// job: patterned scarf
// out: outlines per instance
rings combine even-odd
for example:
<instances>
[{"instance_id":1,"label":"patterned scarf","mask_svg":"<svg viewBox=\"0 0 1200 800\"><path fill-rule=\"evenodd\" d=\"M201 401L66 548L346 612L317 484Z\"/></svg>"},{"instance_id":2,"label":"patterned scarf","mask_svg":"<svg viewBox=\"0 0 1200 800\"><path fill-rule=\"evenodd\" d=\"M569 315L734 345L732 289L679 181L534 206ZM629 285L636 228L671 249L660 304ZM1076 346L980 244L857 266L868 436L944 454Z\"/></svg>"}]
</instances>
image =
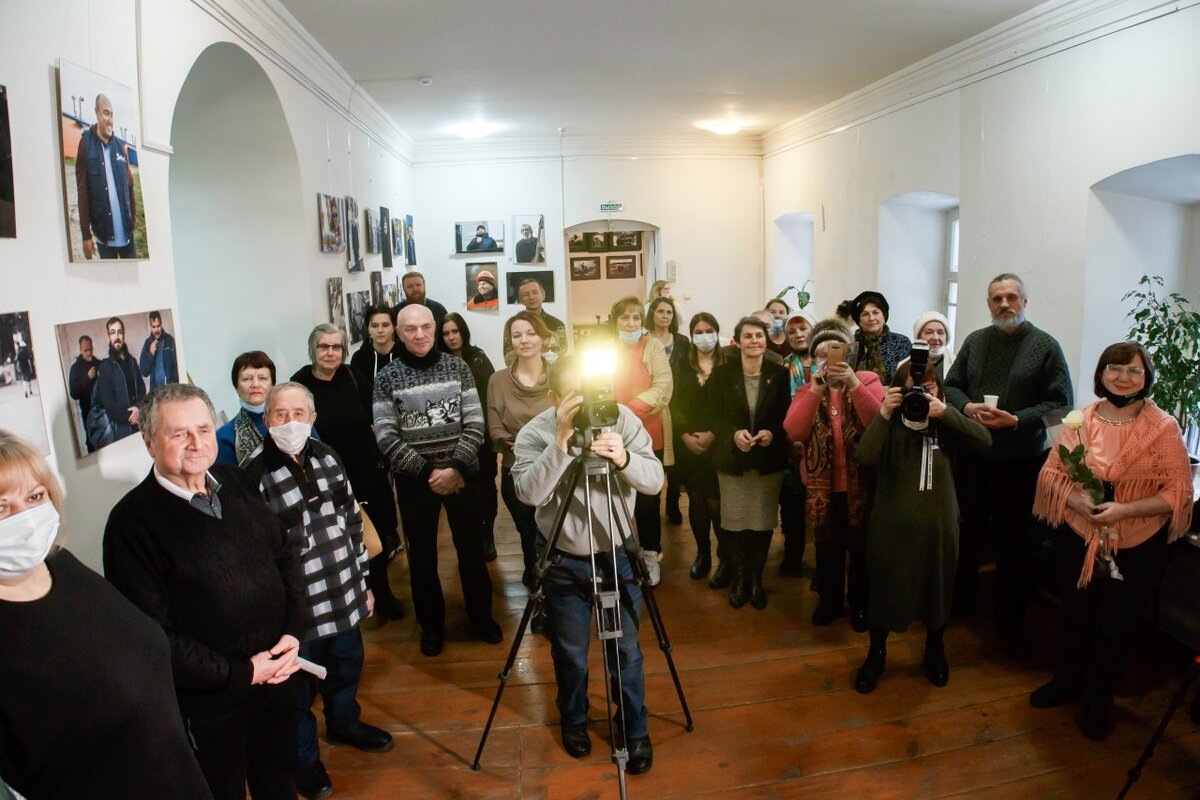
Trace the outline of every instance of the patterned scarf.
<instances>
[{"instance_id":1,"label":"patterned scarf","mask_svg":"<svg viewBox=\"0 0 1200 800\"><path fill-rule=\"evenodd\" d=\"M829 399L828 394L819 405L813 430L805 449L805 464L808 487L806 509L807 523L816 542L828 542L831 537L830 507L833 483L834 459L834 433L829 412ZM868 470L857 462L855 454L859 439L864 429L860 423L847 392L841 392L839 413L841 417L847 476L847 497L849 512L849 541L860 541L865 532L870 499L870 476Z\"/></svg>"},{"instance_id":2,"label":"patterned scarf","mask_svg":"<svg viewBox=\"0 0 1200 800\"><path fill-rule=\"evenodd\" d=\"M860 344L860 351L856 366L856 370L870 371L876 373L884 381L887 370L883 350L883 344L887 339L890 333L889 328L885 325L878 335L868 335L860 329L855 335Z\"/></svg>"},{"instance_id":3,"label":"patterned scarf","mask_svg":"<svg viewBox=\"0 0 1200 800\"><path fill-rule=\"evenodd\" d=\"M263 442L263 438L259 432L253 420L244 408L234 418L235 451L238 463L244 462Z\"/></svg>"}]
</instances>

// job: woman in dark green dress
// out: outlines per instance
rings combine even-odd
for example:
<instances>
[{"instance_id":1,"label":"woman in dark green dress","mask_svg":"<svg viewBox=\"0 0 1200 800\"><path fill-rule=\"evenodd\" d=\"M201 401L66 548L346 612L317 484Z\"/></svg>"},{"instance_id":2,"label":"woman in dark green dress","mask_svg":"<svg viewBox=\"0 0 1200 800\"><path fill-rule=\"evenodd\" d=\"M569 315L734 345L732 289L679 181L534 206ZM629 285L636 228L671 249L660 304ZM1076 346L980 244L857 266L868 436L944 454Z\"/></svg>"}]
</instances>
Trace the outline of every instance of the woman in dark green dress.
<instances>
[{"instance_id":1,"label":"woman in dark green dress","mask_svg":"<svg viewBox=\"0 0 1200 800\"><path fill-rule=\"evenodd\" d=\"M886 639L890 631L905 632L914 619L925 624L927 632L922 670L934 686L945 686L950 674L943 647L943 632L949 616L958 556L959 520L951 457L957 447L985 449L992 443L988 430L945 403L940 379L934 369L920 378L927 394L914 396L902 409L906 389L913 386L910 361L899 366L877 417L860 438L856 454L857 461L878 471L867 536L867 563L870 582L867 617L870 635L870 651L855 680L855 689L863 694L873 691L886 665Z\"/></svg>"}]
</instances>

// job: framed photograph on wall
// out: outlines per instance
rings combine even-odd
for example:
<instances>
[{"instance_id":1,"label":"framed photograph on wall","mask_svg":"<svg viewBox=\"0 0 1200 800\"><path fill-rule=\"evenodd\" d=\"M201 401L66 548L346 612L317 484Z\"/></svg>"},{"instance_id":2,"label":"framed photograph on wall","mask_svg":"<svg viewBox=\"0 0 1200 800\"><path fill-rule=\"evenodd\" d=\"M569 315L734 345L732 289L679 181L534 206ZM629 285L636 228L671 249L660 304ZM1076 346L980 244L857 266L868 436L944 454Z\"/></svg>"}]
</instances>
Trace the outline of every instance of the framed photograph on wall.
<instances>
[{"instance_id":1,"label":"framed photograph on wall","mask_svg":"<svg viewBox=\"0 0 1200 800\"><path fill-rule=\"evenodd\" d=\"M511 305L522 305L520 298L520 289L522 285L531 280L538 281L544 294L544 302L555 302L555 288L554 275L552 271L545 270L543 271L528 271L508 272L506 276L506 295L507 303Z\"/></svg>"},{"instance_id":2,"label":"framed photograph on wall","mask_svg":"<svg viewBox=\"0 0 1200 800\"><path fill-rule=\"evenodd\" d=\"M358 209L357 203L353 197L345 196L344 201L345 214L347 266L349 272L361 272L366 268L361 251Z\"/></svg>"},{"instance_id":3,"label":"framed photograph on wall","mask_svg":"<svg viewBox=\"0 0 1200 800\"><path fill-rule=\"evenodd\" d=\"M369 274L370 282L370 301L372 305L376 305L380 303L383 296L383 273L379 271L374 271Z\"/></svg>"},{"instance_id":4,"label":"framed photograph on wall","mask_svg":"<svg viewBox=\"0 0 1200 800\"><path fill-rule=\"evenodd\" d=\"M6 87L0 85L0 238L16 238L16 223L11 136Z\"/></svg>"},{"instance_id":5,"label":"framed photograph on wall","mask_svg":"<svg viewBox=\"0 0 1200 800\"><path fill-rule=\"evenodd\" d=\"M346 330L346 322L345 307L343 297L343 281L341 277L327 279L327 286L329 317L329 321L335 326L344 331Z\"/></svg>"},{"instance_id":6,"label":"framed photograph on wall","mask_svg":"<svg viewBox=\"0 0 1200 800\"><path fill-rule=\"evenodd\" d=\"M504 222L499 220L474 220L455 222L455 233L456 253L477 253L504 252Z\"/></svg>"},{"instance_id":7,"label":"framed photograph on wall","mask_svg":"<svg viewBox=\"0 0 1200 800\"><path fill-rule=\"evenodd\" d=\"M407 266L412 267L417 266L417 262L413 219L412 215L405 215L405 262Z\"/></svg>"},{"instance_id":8,"label":"framed photograph on wall","mask_svg":"<svg viewBox=\"0 0 1200 800\"><path fill-rule=\"evenodd\" d=\"M567 249L569 253L583 253L587 252L587 241L585 238L585 234L576 232L568 235L567 240Z\"/></svg>"},{"instance_id":9,"label":"framed photograph on wall","mask_svg":"<svg viewBox=\"0 0 1200 800\"><path fill-rule=\"evenodd\" d=\"M37 365L32 347L28 312L0 313L0 405L3 409L3 427L22 437L44 455L50 455L49 439L41 400L43 392L40 386ZM82 370L82 378L87 381L88 371L98 368L100 359L93 359Z\"/></svg>"},{"instance_id":10,"label":"framed photograph on wall","mask_svg":"<svg viewBox=\"0 0 1200 800\"><path fill-rule=\"evenodd\" d=\"M607 279L622 279L635 278L637 274L638 255L625 255L619 256L609 255L605 261L605 274Z\"/></svg>"},{"instance_id":11,"label":"framed photograph on wall","mask_svg":"<svg viewBox=\"0 0 1200 800\"><path fill-rule=\"evenodd\" d=\"M56 325L55 329L64 379L67 386L72 424L79 458L139 432L139 428L131 408L138 405L148 392L167 383L179 382L180 374L172 310L162 309L104 316L93 319Z\"/></svg>"},{"instance_id":12,"label":"framed photograph on wall","mask_svg":"<svg viewBox=\"0 0 1200 800\"><path fill-rule=\"evenodd\" d=\"M319 238L321 251L325 253L337 253L346 251L344 223L344 215L345 203L343 198L318 193L317 198L318 206Z\"/></svg>"},{"instance_id":13,"label":"framed photograph on wall","mask_svg":"<svg viewBox=\"0 0 1200 800\"><path fill-rule=\"evenodd\" d=\"M391 220L389 208L384 207L380 207L379 211L380 217L380 252L382 256L382 265L383 269L392 269L393 266L392 251Z\"/></svg>"},{"instance_id":14,"label":"framed photograph on wall","mask_svg":"<svg viewBox=\"0 0 1200 800\"><path fill-rule=\"evenodd\" d=\"M608 248L608 238L606 233L602 232L589 232L584 234L587 252L607 252Z\"/></svg>"},{"instance_id":15,"label":"framed photograph on wall","mask_svg":"<svg viewBox=\"0 0 1200 800\"><path fill-rule=\"evenodd\" d=\"M642 231L618 231L607 233L608 240L607 245L609 251L640 251L642 248Z\"/></svg>"},{"instance_id":16,"label":"framed photograph on wall","mask_svg":"<svg viewBox=\"0 0 1200 800\"><path fill-rule=\"evenodd\" d=\"M392 252L397 262L403 263L404 257L405 225L403 215L396 215L392 221Z\"/></svg>"},{"instance_id":17,"label":"framed photograph on wall","mask_svg":"<svg viewBox=\"0 0 1200 800\"><path fill-rule=\"evenodd\" d=\"M601 259L598 257L579 257L570 259L570 277L572 281L599 280L601 275L600 265Z\"/></svg>"},{"instance_id":18,"label":"framed photograph on wall","mask_svg":"<svg viewBox=\"0 0 1200 800\"><path fill-rule=\"evenodd\" d=\"M392 280L382 285L382 289L381 304L390 309L395 307L399 303L402 296L402 292L400 284L400 276L396 275Z\"/></svg>"},{"instance_id":19,"label":"framed photograph on wall","mask_svg":"<svg viewBox=\"0 0 1200 800\"><path fill-rule=\"evenodd\" d=\"M60 136L69 256L72 262L114 259L148 259L149 255L138 151L140 145L138 99L134 90L107 77L60 58L58 65L58 97L60 117Z\"/></svg>"},{"instance_id":20,"label":"framed photograph on wall","mask_svg":"<svg viewBox=\"0 0 1200 800\"><path fill-rule=\"evenodd\" d=\"M380 229L379 214L377 209L373 207L369 207L365 209L366 245L366 252L369 254L378 254L380 249Z\"/></svg>"},{"instance_id":21,"label":"framed photograph on wall","mask_svg":"<svg viewBox=\"0 0 1200 800\"><path fill-rule=\"evenodd\" d=\"M365 331L366 315L366 310L370 302L370 292L366 290L347 292L347 322L349 330L351 344L356 344L363 340Z\"/></svg>"},{"instance_id":22,"label":"framed photograph on wall","mask_svg":"<svg viewBox=\"0 0 1200 800\"><path fill-rule=\"evenodd\" d=\"M512 261L518 264L545 264L545 227L543 215L520 215L513 218L513 224L517 237L514 241Z\"/></svg>"},{"instance_id":23,"label":"framed photograph on wall","mask_svg":"<svg viewBox=\"0 0 1200 800\"><path fill-rule=\"evenodd\" d=\"M467 309L474 311L498 311L499 306L498 283L498 262L477 262L465 264Z\"/></svg>"}]
</instances>

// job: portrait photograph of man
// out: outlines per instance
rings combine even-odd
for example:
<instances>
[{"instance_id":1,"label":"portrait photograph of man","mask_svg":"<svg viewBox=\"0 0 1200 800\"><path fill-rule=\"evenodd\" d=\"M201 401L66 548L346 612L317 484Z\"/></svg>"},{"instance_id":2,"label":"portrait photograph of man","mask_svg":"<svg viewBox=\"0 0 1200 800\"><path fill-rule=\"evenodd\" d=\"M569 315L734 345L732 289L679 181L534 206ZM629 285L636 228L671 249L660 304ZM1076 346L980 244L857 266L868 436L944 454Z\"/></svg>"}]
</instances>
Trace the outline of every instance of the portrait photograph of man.
<instances>
[{"instance_id":1,"label":"portrait photograph of man","mask_svg":"<svg viewBox=\"0 0 1200 800\"><path fill-rule=\"evenodd\" d=\"M525 215L514 217L514 229L518 232L513 248L513 262L520 264L543 264L545 260L545 236L544 215Z\"/></svg>"},{"instance_id":2,"label":"portrait photograph of man","mask_svg":"<svg viewBox=\"0 0 1200 800\"><path fill-rule=\"evenodd\" d=\"M70 260L74 262L94 260L147 259L149 255L137 149L140 142L136 96L132 89L97 73L66 61L60 61L58 70L64 188Z\"/></svg>"},{"instance_id":3,"label":"portrait photograph of man","mask_svg":"<svg viewBox=\"0 0 1200 800\"><path fill-rule=\"evenodd\" d=\"M499 220L472 220L457 222L455 226L456 253L470 253L503 252L505 243L504 232L504 223Z\"/></svg>"}]
</instances>

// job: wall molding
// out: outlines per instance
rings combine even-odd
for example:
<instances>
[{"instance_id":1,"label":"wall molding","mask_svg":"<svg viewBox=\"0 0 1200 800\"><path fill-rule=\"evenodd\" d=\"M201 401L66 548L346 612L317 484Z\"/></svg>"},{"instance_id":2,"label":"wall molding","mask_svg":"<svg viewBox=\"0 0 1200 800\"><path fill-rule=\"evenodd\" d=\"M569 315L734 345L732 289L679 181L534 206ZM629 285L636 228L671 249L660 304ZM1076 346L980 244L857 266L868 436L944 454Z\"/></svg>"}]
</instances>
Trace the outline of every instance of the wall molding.
<instances>
[{"instance_id":1,"label":"wall molding","mask_svg":"<svg viewBox=\"0 0 1200 800\"><path fill-rule=\"evenodd\" d=\"M508 163L546 161L556 162L560 159L605 158L616 160L659 159L761 159L761 139L757 136L741 136L721 137L707 133L702 134L643 136L564 136L560 141L559 137L540 137L466 141L451 140L419 143L415 149L414 167L424 167L474 163Z\"/></svg>"},{"instance_id":2,"label":"wall molding","mask_svg":"<svg viewBox=\"0 0 1200 800\"><path fill-rule=\"evenodd\" d=\"M768 158L982 80L1131 27L1196 6L1200 0L1051 0L805 115L768 131L762 138L762 156Z\"/></svg>"},{"instance_id":3,"label":"wall molding","mask_svg":"<svg viewBox=\"0 0 1200 800\"><path fill-rule=\"evenodd\" d=\"M400 127L277 0L191 0L195 5L232 33L249 48L269 61L405 165L412 166L415 143Z\"/></svg>"}]
</instances>

